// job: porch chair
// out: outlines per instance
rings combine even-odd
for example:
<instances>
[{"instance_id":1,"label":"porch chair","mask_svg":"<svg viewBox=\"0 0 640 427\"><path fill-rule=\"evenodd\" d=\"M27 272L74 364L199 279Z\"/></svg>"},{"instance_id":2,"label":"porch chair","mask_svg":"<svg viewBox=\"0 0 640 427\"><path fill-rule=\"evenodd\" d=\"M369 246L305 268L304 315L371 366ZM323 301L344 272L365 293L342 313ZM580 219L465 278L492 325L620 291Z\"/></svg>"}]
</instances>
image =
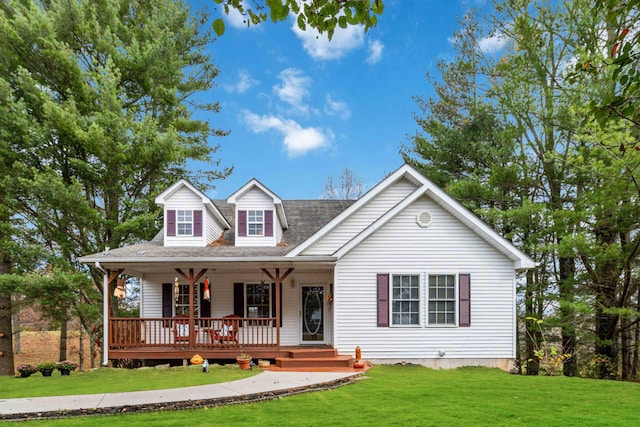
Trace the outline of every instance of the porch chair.
<instances>
[{"instance_id":1,"label":"porch chair","mask_svg":"<svg viewBox=\"0 0 640 427\"><path fill-rule=\"evenodd\" d=\"M173 323L174 331L174 343L189 343L189 321L188 316L184 315L175 316Z\"/></svg>"},{"instance_id":2,"label":"porch chair","mask_svg":"<svg viewBox=\"0 0 640 427\"><path fill-rule=\"evenodd\" d=\"M231 344L233 343L238 344L238 340L237 335L239 327L239 317L234 315L223 316L223 323L221 329L210 329L209 332L213 345L217 341L223 344Z\"/></svg>"}]
</instances>

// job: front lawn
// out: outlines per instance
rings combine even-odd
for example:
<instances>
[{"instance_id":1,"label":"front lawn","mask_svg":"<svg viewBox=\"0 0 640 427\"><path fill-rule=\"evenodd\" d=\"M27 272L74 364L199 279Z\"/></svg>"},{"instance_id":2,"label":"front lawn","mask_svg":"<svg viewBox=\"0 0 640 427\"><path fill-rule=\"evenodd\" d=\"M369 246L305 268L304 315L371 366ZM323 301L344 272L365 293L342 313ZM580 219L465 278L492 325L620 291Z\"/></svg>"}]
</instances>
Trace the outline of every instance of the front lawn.
<instances>
[{"instance_id":1,"label":"front lawn","mask_svg":"<svg viewBox=\"0 0 640 427\"><path fill-rule=\"evenodd\" d=\"M495 369L471 368L438 371L416 366L374 366L362 381L330 391L308 393L264 402L193 410L55 420L21 423L20 426L45 425L70 427L108 423L110 427L138 425L166 426L183 425L265 426L378 426L382 425L413 426L621 426L640 425L640 384L558 377L528 377L512 375Z\"/></svg>"},{"instance_id":2,"label":"front lawn","mask_svg":"<svg viewBox=\"0 0 640 427\"><path fill-rule=\"evenodd\" d=\"M41 396L108 393L151 390L194 386L238 380L259 373L259 370L240 370L236 365L212 366L209 373L202 373L200 366L177 367L164 369L148 368L131 370L125 369L103 368L82 372L73 372L67 377L61 376L59 372L54 371L51 377L44 377L38 372L27 378L17 378L6 376L0 376L0 398L36 397Z\"/></svg>"}]
</instances>

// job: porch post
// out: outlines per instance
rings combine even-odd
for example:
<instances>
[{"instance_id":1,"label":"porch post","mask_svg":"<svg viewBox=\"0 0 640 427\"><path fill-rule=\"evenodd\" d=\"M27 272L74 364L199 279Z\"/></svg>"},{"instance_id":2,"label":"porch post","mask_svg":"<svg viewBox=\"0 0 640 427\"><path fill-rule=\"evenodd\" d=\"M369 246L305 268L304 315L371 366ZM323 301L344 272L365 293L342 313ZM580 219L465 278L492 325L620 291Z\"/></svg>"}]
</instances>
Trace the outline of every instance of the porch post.
<instances>
[{"instance_id":1,"label":"porch post","mask_svg":"<svg viewBox=\"0 0 640 427\"><path fill-rule=\"evenodd\" d=\"M207 269L203 269L195 276L193 267L189 269L189 276L185 275L180 268L175 268L176 272L184 279L189 283L189 318L188 322L189 326L189 349L195 349L195 340L196 336L195 331L194 308L194 296L195 292L194 287L196 282L206 273Z\"/></svg>"},{"instance_id":2,"label":"porch post","mask_svg":"<svg viewBox=\"0 0 640 427\"><path fill-rule=\"evenodd\" d=\"M275 268L275 277L265 268L260 269L275 283L276 291L275 296L276 300L275 308L276 306L276 328L277 348L280 348L280 296L280 292L281 284L294 270L293 268L289 268L281 277L279 268Z\"/></svg>"},{"instance_id":3,"label":"porch post","mask_svg":"<svg viewBox=\"0 0 640 427\"><path fill-rule=\"evenodd\" d=\"M276 286L275 284L276 293L275 297L276 299L276 330L277 344L277 348L280 348L280 334L281 330L280 325L280 304L281 282L279 268L276 268Z\"/></svg>"},{"instance_id":4,"label":"porch post","mask_svg":"<svg viewBox=\"0 0 640 427\"><path fill-rule=\"evenodd\" d=\"M102 365L106 367L108 363L109 337L109 332L108 332L110 321L110 293L108 277L109 275L109 270L103 272L103 323L104 321L103 330L103 360Z\"/></svg>"}]
</instances>

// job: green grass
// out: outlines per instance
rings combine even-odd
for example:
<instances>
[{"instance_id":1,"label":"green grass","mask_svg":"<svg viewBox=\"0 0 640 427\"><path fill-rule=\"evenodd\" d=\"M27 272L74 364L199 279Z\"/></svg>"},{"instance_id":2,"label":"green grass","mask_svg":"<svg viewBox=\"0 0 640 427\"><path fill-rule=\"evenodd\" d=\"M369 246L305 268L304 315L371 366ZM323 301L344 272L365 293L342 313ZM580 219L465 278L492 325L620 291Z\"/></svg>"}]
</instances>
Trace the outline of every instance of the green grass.
<instances>
[{"instance_id":1,"label":"green grass","mask_svg":"<svg viewBox=\"0 0 640 427\"><path fill-rule=\"evenodd\" d=\"M39 372L27 378L20 378L0 376L0 398L36 397L41 396L83 394L106 393L151 390L194 386L238 380L259 373L259 370L248 371L238 369L237 365L229 365L221 366L213 365L209 374L203 374L199 366L177 367L166 369L157 369L153 368L130 370L124 369L102 368L85 372L72 372L69 377L63 377L55 370L51 377L43 377Z\"/></svg>"},{"instance_id":2,"label":"green grass","mask_svg":"<svg viewBox=\"0 0 640 427\"><path fill-rule=\"evenodd\" d=\"M498 370L479 368L434 371L423 367L407 366L376 366L367 372L365 379L355 384L324 392L315 392L258 403L193 410L68 419L63 420L21 423L20 426L82 426L109 423L109 427L139 425L154 426L194 425L271 426L486 426L623 426L640 425L640 384L557 377L527 377L511 375Z\"/></svg>"}]
</instances>

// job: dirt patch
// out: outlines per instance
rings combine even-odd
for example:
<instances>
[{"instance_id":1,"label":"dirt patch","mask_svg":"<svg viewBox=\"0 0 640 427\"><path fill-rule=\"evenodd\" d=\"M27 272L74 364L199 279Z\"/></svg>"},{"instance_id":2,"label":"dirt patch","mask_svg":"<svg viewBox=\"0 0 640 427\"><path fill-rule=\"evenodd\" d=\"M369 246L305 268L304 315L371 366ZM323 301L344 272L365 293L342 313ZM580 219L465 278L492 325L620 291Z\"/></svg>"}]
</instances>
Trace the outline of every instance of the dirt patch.
<instances>
[{"instance_id":1,"label":"dirt patch","mask_svg":"<svg viewBox=\"0 0 640 427\"><path fill-rule=\"evenodd\" d=\"M59 360L60 331L23 331L20 335L20 354L14 354L14 365L17 366L23 363L27 363L35 365L42 362L55 361ZM69 331L67 342L67 359L80 364L80 331ZM88 334L84 334L84 365L81 370L87 370L91 368L90 363L90 350ZM97 356L95 360L96 365L100 364Z\"/></svg>"}]
</instances>

